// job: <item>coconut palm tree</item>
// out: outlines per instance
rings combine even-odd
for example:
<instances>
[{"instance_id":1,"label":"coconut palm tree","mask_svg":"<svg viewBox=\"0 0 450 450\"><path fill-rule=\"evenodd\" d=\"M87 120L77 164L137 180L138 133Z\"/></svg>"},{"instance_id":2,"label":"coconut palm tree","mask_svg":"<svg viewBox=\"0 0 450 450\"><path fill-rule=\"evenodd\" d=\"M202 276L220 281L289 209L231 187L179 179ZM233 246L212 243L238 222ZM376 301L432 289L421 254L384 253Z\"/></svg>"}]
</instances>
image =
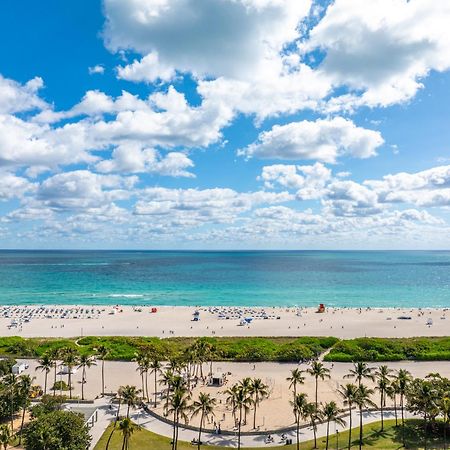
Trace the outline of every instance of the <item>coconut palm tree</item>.
<instances>
[{"instance_id":1,"label":"coconut palm tree","mask_svg":"<svg viewBox=\"0 0 450 450\"><path fill-rule=\"evenodd\" d=\"M359 449L361 450L362 446L363 426L363 414L362 412L363 408L372 407L376 407L376 405L371 399L372 394L373 396L374 390L370 389L365 385L361 384L358 388L356 397L355 402L359 408Z\"/></svg>"},{"instance_id":2,"label":"coconut palm tree","mask_svg":"<svg viewBox=\"0 0 450 450\"><path fill-rule=\"evenodd\" d=\"M342 412L334 401L329 402L324 404L321 411L323 417L327 424L326 433L326 450L328 450L329 442L329 432L330 422L334 422L341 426L345 426L345 421L338 416Z\"/></svg>"},{"instance_id":3,"label":"coconut palm tree","mask_svg":"<svg viewBox=\"0 0 450 450\"><path fill-rule=\"evenodd\" d=\"M108 450L110 442L119 420L121 404L123 399L122 395L122 391L123 387L122 386L120 386L117 392L116 397L119 401L118 403L118 407L113 427L107 441L106 446L106 450ZM111 402L114 400L113 398Z\"/></svg>"},{"instance_id":4,"label":"coconut palm tree","mask_svg":"<svg viewBox=\"0 0 450 450\"><path fill-rule=\"evenodd\" d=\"M79 360L78 369L82 369L82 379L81 383L82 395L82 400L84 400L84 385L86 382L86 369L96 365L95 358L94 356L90 355L85 355L85 354L80 356Z\"/></svg>"},{"instance_id":5,"label":"coconut palm tree","mask_svg":"<svg viewBox=\"0 0 450 450\"><path fill-rule=\"evenodd\" d=\"M132 360L137 363L137 367L136 371L139 371L141 378L141 385L142 389L143 397L146 397L145 392L145 374L147 365L148 357L146 354L141 351L140 351L136 353L135 353L134 357Z\"/></svg>"},{"instance_id":6,"label":"coconut palm tree","mask_svg":"<svg viewBox=\"0 0 450 450\"><path fill-rule=\"evenodd\" d=\"M53 390L53 396L57 395L56 394L57 371L58 362L60 358L60 353L61 353L60 349L54 348L53 348L46 352L53 364L54 371Z\"/></svg>"},{"instance_id":7,"label":"coconut palm tree","mask_svg":"<svg viewBox=\"0 0 450 450\"><path fill-rule=\"evenodd\" d=\"M189 403L190 399L190 396L186 390L182 388L177 389L171 394L169 404L167 410L167 414L173 414L173 431L172 450L177 450L178 432L180 419L183 419L187 424L188 420L188 415L187 415L191 408Z\"/></svg>"},{"instance_id":8,"label":"coconut palm tree","mask_svg":"<svg viewBox=\"0 0 450 450\"><path fill-rule=\"evenodd\" d=\"M140 400L141 389L138 389L134 386L127 385L120 387L120 391L121 397L123 401L127 406L127 412L126 417L129 418L130 408L138 405L141 399Z\"/></svg>"},{"instance_id":9,"label":"coconut palm tree","mask_svg":"<svg viewBox=\"0 0 450 450\"><path fill-rule=\"evenodd\" d=\"M405 435L404 430L405 432L404 423L404 400L409 384L411 380L411 374L407 370L403 369L399 369L395 378L396 387L397 387L400 398L401 417L402 425L402 438L403 446L405 446Z\"/></svg>"},{"instance_id":10,"label":"coconut palm tree","mask_svg":"<svg viewBox=\"0 0 450 450\"><path fill-rule=\"evenodd\" d=\"M22 414L20 430L19 436L19 445L22 441L22 434L24 423L26 410L30 403L30 398L32 389L32 385L34 378L32 378L28 375L23 375L19 377L17 387L17 396L22 408Z\"/></svg>"},{"instance_id":11,"label":"coconut palm tree","mask_svg":"<svg viewBox=\"0 0 450 450\"><path fill-rule=\"evenodd\" d=\"M316 360L312 362L311 366L307 371L309 374L315 378L315 403L316 411L318 408L318 379L324 380L326 378L330 378L330 370L325 367L320 361Z\"/></svg>"},{"instance_id":12,"label":"coconut palm tree","mask_svg":"<svg viewBox=\"0 0 450 450\"><path fill-rule=\"evenodd\" d=\"M242 388L246 391L246 393L250 395L251 387L252 389L253 380L249 377L244 377L239 383ZM244 425L248 424L247 423L247 414L249 410L249 408L244 410Z\"/></svg>"},{"instance_id":13,"label":"coconut palm tree","mask_svg":"<svg viewBox=\"0 0 450 450\"><path fill-rule=\"evenodd\" d=\"M200 449L201 441L201 436L203 424L205 417L210 415L214 416L214 409L216 405L216 399L211 397L210 394L207 394L200 392L197 400L193 402L192 407L192 418L200 414L200 421L198 439L198 444L197 442L198 449Z\"/></svg>"},{"instance_id":14,"label":"coconut palm tree","mask_svg":"<svg viewBox=\"0 0 450 450\"><path fill-rule=\"evenodd\" d=\"M294 415L296 419L296 446L297 450L301 449L300 448L300 431L299 433L300 426L300 422L301 418L305 418L308 404L307 398L307 394L303 393L298 393L290 403L293 409Z\"/></svg>"},{"instance_id":15,"label":"coconut palm tree","mask_svg":"<svg viewBox=\"0 0 450 450\"><path fill-rule=\"evenodd\" d=\"M0 426L0 443L2 446L4 450L6 450L10 441L12 437L12 435L11 431L8 426L9 425L3 424L1 425Z\"/></svg>"},{"instance_id":16,"label":"coconut palm tree","mask_svg":"<svg viewBox=\"0 0 450 450\"><path fill-rule=\"evenodd\" d=\"M14 417L15 399L17 398L18 382L18 378L15 374L11 373L6 375L3 379L4 389L5 392L9 398L10 402L10 415L11 433L15 432L14 431L14 424L13 426Z\"/></svg>"},{"instance_id":17,"label":"coconut palm tree","mask_svg":"<svg viewBox=\"0 0 450 450\"><path fill-rule=\"evenodd\" d=\"M373 381L375 379L372 368L368 367L367 363L363 362L356 362L353 369L350 369L349 374L345 375L344 378L353 378L357 381L358 387L362 384L362 379L369 379Z\"/></svg>"},{"instance_id":18,"label":"coconut palm tree","mask_svg":"<svg viewBox=\"0 0 450 450\"><path fill-rule=\"evenodd\" d=\"M161 369L162 365L158 358L153 358L150 363L149 369L151 370L151 374L155 375L154 376L154 406L156 409L157 401L157 382L158 374L161 373Z\"/></svg>"},{"instance_id":19,"label":"coconut palm tree","mask_svg":"<svg viewBox=\"0 0 450 450\"><path fill-rule=\"evenodd\" d=\"M311 427L313 431L314 441L314 447L312 448L316 449L317 447L317 422L321 420L322 417L321 410L317 409L315 403L308 403L306 406L305 411L305 415L308 420L309 420Z\"/></svg>"},{"instance_id":20,"label":"coconut palm tree","mask_svg":"<svg viewBox=\"0 0 450 450\"><path fill-rule=\"evenodd\" d=\"M107 356L108 356L110 352L108 348L105 345L101 345L96 348L97 358L102 361L101 362L101 370L102 388L101 393L103 397L105 393L105 360Z\"/></svg>"},{"instance_id":21,"label":"coconut palm tree","mask_svg":"<svg viewBox=\"0 0 450 450\"><path fill-rule=\"evenodd\" d=\"M268 386L262 382L262 380L258 378L253 379L253 380L248 393L252 396L252 400L254 408L253 421L253 429L256 429L256 417L257 409L261 401L269 397L269 393Z\"/></svg>"},{"instance_id":22,"label":"coconut palm tree","mask_svg":"<svg viewBox=\"0 0 450 450\"><path fill-rule=\"evenodd\" d=\"M385 366L380 366L379 370L376 373L376 387L375 389L379 391L380 395L380 401L381 423L381 431L384 431L384 409L386 402L386 394L390 388L390 383L388 377L390 370Z\"/></svg>"},{"instance_id":23,"label":"coconut palm tree","mask_svg":"<svg viewBox=\"0 0 450 450\"><path fill-rule=\"evenodd\" d=\"M44 395L46 395L47 389L47 385L48 375L51 370L53 367L53 361L49 354L45 353L39 361L38 359L38 364L35 369L36 371L39 370L45 373L44 377Z\"/></svg>"},{"instance_id":24,"label":"coconut palm tree","mask_svg":"<svg viewBox=\"0 0 450 450\"><path fill-rule=\"evenodd\" d=\"M238 388L239 390L239 386L240 385L236 384L229 388L224 391L224 393L226 396L226 404L230 405L231 406L233 418L236 423L236 414L235 401L237 393Z\"/></svg>"},{"instance_id":25,"label":"coconut palm tree","mask_svg":"<svg viewBox=\"0 0 450 450\"><path fill-rule=\"evenodd\" d=\"M303 371L297 368L291 370L291 376L285 379L290 382L289 383L289 389L293 389L293 398L295 398L297 394L297 386L303 384L304 384L305 378L302 374L303 374ZM296 419L295 412L294 410L295 421Z\"/></svg>"},{"instance_id":26,"label":"coconut palm tree","mask_svg":"<svg viewBox=\"0 0 450 450\"><path fill-rule=\"evenodd\" d=\"M143 428L139 425L134 423L128 418L124 418L119 424L119 430L122 432L123 438L122 450L128 450L129 448L129 443L134 432L141 430Z\"/></svg>"},{"instance_id":27,"label":"coconut palm tree","mask_svg":"<svg viewBox=\"0 0 450 450\"><path fill-rule=\"evenodd\" d=\"M351 446L352 426L352 407L356 402L356 398L358 391L358 387L354 384L348 382L345 386L341 385L340 389L338 391L339 395L342 397L344 405L348 406L349 418L349 431L348 446L349 450Z\"/></svg>"},{"instance_id":28,"label":"coconut palm tree","mask_svg":"<svg viewBox=\"0 0 450 450\"><path fill-rule=\"evenodd\" d=\"M234 406L235 410L239 412L238 429L238 450L240 449L241 445L241 436L242 416L243 412L246 415L249 409L249 407L252 401L249 393L248 389L245 388L245 384L240 384L235 391Z\"/></svg>"},{"instance_id":29,"label":"coconut palm tree","mask_svg":"<svg viewBox=\"0 0 450 450\"><path fill-rule=\"evenodd\" d=\"M63 364L67 367L68 375L69 397L72 400L72 376L73 368L76 367L79 362L79 355L77 350L69 347L63 350L61 355Z\"/></svg>"}]
</instances>

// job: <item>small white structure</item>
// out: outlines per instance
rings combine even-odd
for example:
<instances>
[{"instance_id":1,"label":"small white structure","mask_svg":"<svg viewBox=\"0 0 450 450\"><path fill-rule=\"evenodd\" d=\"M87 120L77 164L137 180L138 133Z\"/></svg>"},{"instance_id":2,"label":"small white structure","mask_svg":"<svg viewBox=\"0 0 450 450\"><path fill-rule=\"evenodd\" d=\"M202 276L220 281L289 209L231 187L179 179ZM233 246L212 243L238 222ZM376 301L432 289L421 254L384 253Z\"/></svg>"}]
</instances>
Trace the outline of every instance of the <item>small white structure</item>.
<instances>
[{"instance_id":1,"label":"small white structure","mask_svg":"<svg viewBox=\"0 0 450 450\"><path fill-rule=\"evenodd\" d=\"M27 364L23 362L20 362L13 365L12 369L12 373L15 375L19 375L23 372L29 367L28 364Z\"/></svg>"},{"instance_id":2,"label":"small white structure","mask_svg":"<svg viewBox=\"0 0 450 450\"><path fill-rule=\"evenodd\" d=\"M64 375L68 375L69 373L69 367L65 365L62 365L61 368L60 373ZM77 373L77 369L76 367L72 367L70 370L70 372L72 375Z\"/></svg>"}]
</instances>

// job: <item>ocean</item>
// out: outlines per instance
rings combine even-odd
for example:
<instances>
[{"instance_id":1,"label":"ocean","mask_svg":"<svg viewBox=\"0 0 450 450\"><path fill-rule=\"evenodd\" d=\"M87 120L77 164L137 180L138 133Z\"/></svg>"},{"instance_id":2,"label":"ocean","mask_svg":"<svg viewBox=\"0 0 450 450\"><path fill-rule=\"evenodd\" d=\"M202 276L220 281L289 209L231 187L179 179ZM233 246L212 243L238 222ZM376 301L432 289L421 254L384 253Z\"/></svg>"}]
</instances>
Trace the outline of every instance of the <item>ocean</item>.
<instances>
[{"instance_id":1,"label":"ocean","mask_svg":"<svg viewBox=\"0 0 450 450\"><path fill-rule=\"evenodd\" d=\"M450 307L450 251L0 251L0 304L16 304L189 305L315 306L320 302L330 306L353 307Z\"/></svg>"}]
</instances>

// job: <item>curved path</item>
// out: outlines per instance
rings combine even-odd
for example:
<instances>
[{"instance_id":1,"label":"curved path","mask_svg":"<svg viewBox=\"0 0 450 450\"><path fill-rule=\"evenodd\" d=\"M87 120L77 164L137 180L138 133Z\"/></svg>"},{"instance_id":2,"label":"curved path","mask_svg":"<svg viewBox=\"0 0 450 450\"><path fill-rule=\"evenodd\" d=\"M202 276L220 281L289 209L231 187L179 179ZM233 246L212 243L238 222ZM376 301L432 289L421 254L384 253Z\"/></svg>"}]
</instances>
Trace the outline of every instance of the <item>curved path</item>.
<instances>
[{"instance_id":1,"label":"curved path","mask_svg":"<svg viewBox=\"0 0 450 450\"><path fill-rule=\"evenodd\" d=\"M98 409L98 420L91 430L92 441L90 449L93 449L108 425L114 419L117 408L110 409L108 400L100 399L95 402ZM161 435L171 438L173 429L172 426L147 413L142 410L135 410L131 416L132 420L139 424L146 429L155 433ZM244 447L267 447L280 446L285 443L281 440L281 436L282 432L273 434L274 442L269 444L265 443L267 432L259 434L241 436L241 445ZM219 435L208 433L202 433L202 440L205 444L229 447L237 447L237 436L225 435ZM198 432L180 426L179 435L180 440L189 442L198 437ZM381 415L380 411L368 411L363 413L364 424L375 422L381 420ZM311 427L300 429L300 437L301 441L313 439L313 432ZM320 438L326 435L326 424L319 424L317 431L317 437ZM357 427L359 423L359 413L353 410L352 417L353 427ZM384 419L395 419L394 412L389 410L384 413ZM283 433L295 443L295 431ZM337 431L343 431L348 429L348 415L344 417L347 425L343 427L339 426ZM330 434L334 434L336 430L335 423L330 424ZM411 418L413 415L405 411L405 418Z\"/></svg>"}]
</instances>

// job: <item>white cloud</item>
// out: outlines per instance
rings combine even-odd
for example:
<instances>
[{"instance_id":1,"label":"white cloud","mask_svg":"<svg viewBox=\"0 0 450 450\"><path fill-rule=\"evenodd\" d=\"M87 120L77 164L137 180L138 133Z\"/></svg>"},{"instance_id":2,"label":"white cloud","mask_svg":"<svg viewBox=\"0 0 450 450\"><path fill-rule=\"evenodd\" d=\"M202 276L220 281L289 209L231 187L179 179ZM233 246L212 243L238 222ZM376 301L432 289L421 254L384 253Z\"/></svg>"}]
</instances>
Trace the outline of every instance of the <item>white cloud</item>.
<instances>
[{"instance_id":1,"label":"white cloud","mask_svg":"<svg viewBox=\"0 0 450 450\"><path fill-rule=\"evenodd\" d=\"M384 140L379 132L357 127L352 121L339 117L332 119L319 119L314 122L310 121L293 122L286 125L274 125L271 130L260 133L257 141L239 151L239 154L249 157L256 157L266 159L304 160L314 159L334 164L339 156L347 155L358 158L366 158L376 155L376 149L383 144Z\"/></svg>"},{"instance_id":2,"label":"white cloud","mask_svg":"<svg viewBox=\"0 0 450 450\"><path fill-rule=\"evenodd\" d=\"M90 75L97 74L103 74L105 71L105 69L103 65L99 64L88 68L88 71Z\"/></svg>"},{"instance_id":3,"label":"white cloud","mask_svg":"<svg viewBox=\"0 0 450 450\"><path fill-rule=\"evenodd\" d=\"M41 109L47 107L46 102L41 99L37 94L39 90L43 87L43 80L39 77L34 78L23 85L13 80L5 78L0 74L0 114L9 114L28 111L36 109Z\"/></svg>"},{"instance_id":4,"label":"white cloud","mask_svg":"<svg viewBox=\"0 0 450 450\"><path fill-rule=\"evenodd\" d=\"M184 153L178 152L172 152L162 155L156 150L152 148L142 148L140 144L132 143L127 144L125 143L116 147L113 152L111 160L104 160L96 164L97 170L101 172L145 173L156 173L161 175L179 177L195 177L192 173L187 170L194 166L193 162Z\"/></svg>"},{"instance_id":5,"label":"white cloud","mask_svg":"<svg viewBox=\"0 0 450 450\"><path fill-rule=\"evenodd\" d=\"M333 84L349 86L355 93L331 99L330 110L353 108L361 105L378 106L385 106L404 101L413 97L422 86L421 81L431 70L443 71L450 69L450 38L448 32L448 24L450 20L450 4L444 1L412 0L373 0L369 2L361 2L350 0L336 0L329 6L323 19L311 30L309 39L301 47L304 52L319 48L325 52L325 58L318 69L332 78Z\"/></svg>"},{"instance_id":6,"label":"white cloud","mask_svg":"<svg viewBox=\"0 0 450 450\"><path fill-rule=\"evenodd\" d=\"M152 83L159 80L164 81L169 81L173 79L176 73L173 67L165 66L160 63L158 57L157 53L154 52L147 55L140 60L134 60L132 64L117 68L118 78L136 82L145 82Z\"/></svg>"},{"instance_id":7,"label":"white cloud","mask_svg":"<svg viewBox=\"0 0 450 450\"><path fill-rule=\"evenodd\" d=\"M201 76L206 75L215 77L224 76L241 79L254 79L255 74L274 69L274 62L279 64L279 53L285 44L299 38L298 23L309 13L311 0L211 0L207 2L199 2L192 0L104 0L104 9L106 17L104 36L106 44L111 50L132 49L143 55L156 54L160 65Z\"/></svg>"},{"instance_id":8,"label":"white cloud","mask_svg":"<svg viewBox=\"0 0 450 450\"><path fill-rule=\"evenodd\" d=\"M13 198L21 198L26 193L35 190L36 186L35 184L31 183L27 179L23 177L19 177L9 172L5 172L0 170L0 201L4 201L9 200Z\"/></svg>"},{"instance_id":9,"label":"white cloud","mask_svg":"<svg viewBox=\"0 0 450 450\"><path fill-rule=\"evenodd\" d=\"M280 164L263 167L260 178L266 187L271 188L275 185L279 185L285 188L293 190L297 190L296 197L301 200L308 200L317 199L323 196L325 191L325 187L331 179L331 171L320 163L315 163L314 165L308 166L284 165Z\"/></svg>"}]
</instances>

